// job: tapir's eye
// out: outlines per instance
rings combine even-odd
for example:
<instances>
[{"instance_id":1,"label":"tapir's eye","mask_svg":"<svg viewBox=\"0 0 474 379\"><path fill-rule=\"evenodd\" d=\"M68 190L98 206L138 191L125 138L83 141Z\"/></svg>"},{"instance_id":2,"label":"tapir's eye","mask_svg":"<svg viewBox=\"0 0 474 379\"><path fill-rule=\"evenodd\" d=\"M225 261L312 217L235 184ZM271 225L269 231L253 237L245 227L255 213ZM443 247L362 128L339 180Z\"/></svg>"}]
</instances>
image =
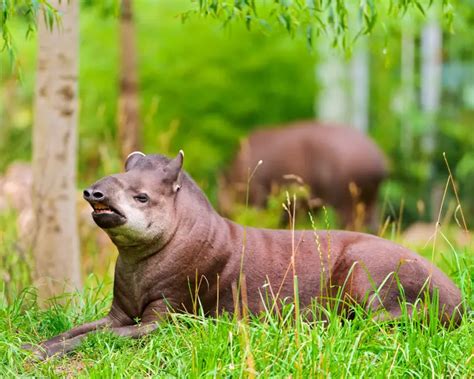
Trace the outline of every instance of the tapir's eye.
<instances>
[{"instance_id":1,"label":"tapir's eye","mask_svg":"<svg viewBox=\"0 0 474 379\"><path fill-rule=\"evenodd\" d=\"M134 195L134 199L142 203L146 203L149 199L148 195L144 193L141 193L139 194L135 196Z\"/></svg>"}]
</instances>

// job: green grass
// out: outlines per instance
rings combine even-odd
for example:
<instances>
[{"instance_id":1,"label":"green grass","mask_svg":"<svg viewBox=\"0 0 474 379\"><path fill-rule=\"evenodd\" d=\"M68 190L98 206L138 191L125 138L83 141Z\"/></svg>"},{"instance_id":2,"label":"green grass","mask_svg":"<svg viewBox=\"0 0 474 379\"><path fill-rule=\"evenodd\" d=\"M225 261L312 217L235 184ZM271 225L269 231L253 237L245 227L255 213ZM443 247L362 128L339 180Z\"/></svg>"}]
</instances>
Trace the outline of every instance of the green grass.
<instances>
[{"instance_id":1,"label":"green grass","mask_svg":"<svg viewBox=\"0 0 474 379\"><path fill-rule=\"evenodd\" d=\"M362 309L355 309L355 320L343 321L331 313L327 325L321 322L309 323L294 317L293 304L288 305L280 317L273 315L245 320L236 320L226 314L217 319L189 315L175 315L151 335L139 340L119 338L105 332L92 335L74 352L64 357L53 358L43 362L32 362L27 351L20 349L23 343L37 343L79 324L99 318L106 314L111 302L111 280L88 276L84 292L64 295L47 309L40 309L37 304L34 289L20 289L29 283L27 271L18 258L14 258L15 251L10 249L15 238L14 214L0 216L0 257L9 264L10 285L1 287L0 320L0 377L32 376L37 377L145 377L247 377L253 374L264 377L373 377L472 377L474 373L474 321L471 315L465 318L458 329L447 330L432 322L419 323L407 319L396 325L378 323L370 319ZM474 261L472 251L454 247L455 251L436 251L435 259L462 289L467 303L473 308L473 295ZM427 250L425 255L430 256L431 252Z\"/></svg>"},{"instance_id":2,"label":"green grass","mask_svg":"<svg viewBox=\"0 0 474 379\"><path fill-rule=\"evenodd\" d=\"M439 377L448 376L469 378L474 374L474 323L465 319L459 328L451 331L409 321L393 326L370 321L359 312L353 321L342 322L334 317L327 325L319 323L294 322L292 305L288 307L281 318L275 316L241 322L226 316L216 319L187 315L176 315L151 335L139 340L119 338L105 332L91 336L72 354L38 363L28 361L29 354L20 348L21 343L41 341L75 325L105 315L110 297L98 298L94 285L90 285L83 293L68 297L71 302L45 310L37 309L33 293L25 293L9 306L0 310L0 371L5 376L15 377L22 375L57 377L68 375L83 377L140 377L147 376L170 377L247 377L252 372L265 377L326 377L329 373L335 377Z\"/></svg>"},{"instance_id":3,"label":"green grass","mask_svg":"<svg viewBox=\"0 0 474 379\"><path fill-rule=\"evenodd\" d=\"M451 331L440 327L436 321L419 323L407 318L397 325L374 322L362 308L355 308L355 320L343 321L334 313L329 314L327 323L309 323L294 317L295 311L292 303L285 308L281 316L272 315L246 320L237 320L228 315L215 319L191 315L175 315L151 335L139 340L118 338L105 331L88 337L79 349L64 357L56 357L43 362L34 362L29 359L29 353L21 349L23 343L38 343L72 327L104 316L111 304L111 278L99 279L91 274L87 279L85 289L82 293L66 294L52 302L47 309L38 308L34 289L30 288L31 279L28 255L18 248L15 224L16 216L12 211L0 215L0 255L4 280L0 295L0 371L2 376L15 377L19 375L57 377L69 376L96 377L134 376L185 377L213 376L218 377L246 377L254 374L269 377L325 377L329 375L337 377L412 377L443 376L472 377L474 373L474 323L472 317L466 317L459 328ZM472 307L474 300L473 294L474 262L471 250L439 242L435 251L429 246L419 251L424 255L433 258L437 264L450 274L462 290L467 303ZM276 206L262 213L275 222L279 217ZM249 208L245 214L245 222L255 222L256 217ZM318 227L328 226L329 221L325 215L318 218ZM88 256L95 253L93 244L88 243L87 250ZM284 199L275 198L279 205Z\"/></svg>"}]
</instances>

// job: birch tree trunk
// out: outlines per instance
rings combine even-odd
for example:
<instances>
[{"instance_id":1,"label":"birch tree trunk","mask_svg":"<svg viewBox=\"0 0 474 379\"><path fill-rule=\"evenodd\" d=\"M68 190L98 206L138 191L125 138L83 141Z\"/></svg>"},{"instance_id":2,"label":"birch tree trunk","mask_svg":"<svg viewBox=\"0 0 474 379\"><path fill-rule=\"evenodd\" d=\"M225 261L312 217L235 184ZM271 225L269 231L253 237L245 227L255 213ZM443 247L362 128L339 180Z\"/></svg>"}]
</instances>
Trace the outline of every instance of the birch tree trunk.
<instances>
[{"instance_id":1,"label":"birch tree trunk","mask_svg":"<svg viewBox=\"0 0 474 379\"><path fill-rule=\"evenodd\" d=\"M137 62L135 40L135 32L133 16L132 0L121 0L120 27L120 62L121 66L118 111L118 124L120 149L123 160L132 152L141 149L140 136L141 132L139 116L138 85Z\"/></svg>"},{"instance_id":2,"label":"birch tree trunk","mask_svg":"<svg viewBox=\"0 0 474 379\"><path fill-rule=\"evenodd\" d=\"M422 60L421 67L421 105L426 117L426 132L423 141L422 147L425 153L429 154L433 153L435 147L436 121L440 102L441 90L442 48L442 35L440 27L436 21L432 20L423 28L421 39Z\"/></svg>"},{"instance_id":3,"label":"birch tree trunk","mask_svg":"<svg viewBox=\"0 0 474 379\"><path fill-rule=\"evenodd\" d=\"M368 42L366 37L361 37L357 42L354 48L353 56L350 63L351 67L352 91L351 114L350 120L352 125L356 128L365 133L367 133L369 125L369 61Z\"/></svg>"},{"instance_id":4,"label":"birch tree trunk","mask_svg":"<svg viewBox=\"0 0 474 379\"><path fill-rule=\"evenodd\" d=\"M411 19L408 16L403 24L401 42L401 81L402 89L401 93L402 97L401 122L401 131L400 140L401 144L400 148L405 158L410 158L413 150L413 127L412 123L413 111L416 107L415 80L415 48L414 33Z\"/></svg>"},{"instance_id":5,"label":"birch tree trunk","mask_svg":"<svg viewBox=\"0 0 474 379\"><path fill-rule=\"evenodd\" d=\"M315 69L315 74L319 90L319 94L316 99L315 104L315 112L319 120L324 122L345 123L349 121L349 107L348 84L347 77L348 71L346 63L344 59L338 52L331 48L328 42L320 39L319 50L319 59Z\"/></svg>"},{"instance_id":6,"label":"birch tree trunk","mask_svg":"<svg viewBox=\"0 0 474 379\"><path fill-rule=\"evenodd\" d=\"M349 124L365 133L368 129L369 119L369 109L368 105L369 93L369 58L367 40L363 37L356 45L352 59L348 62L340 53L331 49L327 42L320 43L320 59L316 66L316 77L317 83L320 88L318 97L315 104L315 113L321 121L333 122L337 124Z\"/></svg>"},{"instance_id":7,"label":"birch tree trunk","mask_svg":"<svg viewBox=\"0 0 474 379\"><path fill-rule=\"evenodd\" d=\"M55 25L52 31L48 29L42 16L38 19L38 39L39 43L35 95L35 107L33 137L33 208L35 223L33 250L35 261L35 282L40 300L77 288L81 286L80 269L80 260L76 213L76 139L78 103L78 54L79 0L65 1L53 0L49 2L62 14L61 25Z\"/></svg>"},{"instance_id":8,"label":"birch tree trunk","mask_svg":"<svg viewBox=\"0 0 474 379\"><path fill-rule=\"evenodd\" d=\"M430 160L428 181L427 185L431 190L430 210L432 220L436 220L440 208L442 196L442 188L434 182L435 175L432 161L436 145L437 123L441 94L442 56L442 33L439 25L434 19L429 21L422 31L421 42L422 63L421 64L421 104L425 117L426 122L425 133L422 139L422 149L426 157Z\"/></svg>"}]
</instances>

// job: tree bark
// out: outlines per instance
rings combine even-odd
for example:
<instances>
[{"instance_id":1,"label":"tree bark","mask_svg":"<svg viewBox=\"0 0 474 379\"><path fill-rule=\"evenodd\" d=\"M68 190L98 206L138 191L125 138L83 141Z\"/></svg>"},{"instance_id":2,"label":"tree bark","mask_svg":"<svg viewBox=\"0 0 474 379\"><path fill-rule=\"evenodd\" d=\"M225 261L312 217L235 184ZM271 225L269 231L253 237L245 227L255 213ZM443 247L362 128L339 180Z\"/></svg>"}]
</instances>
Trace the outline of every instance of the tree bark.
<instances>
[{"instance_id":1,"label":"tree bark","mask_svg":"<svg viewBox=\"0 0 474 379\"><path fill-rule=\"evenodd\" d=\"M354 48L353 56L350 63L352 78L352 91L351 118L351 124L364 133L367 133L369 125L369 59L368 42L366 37L361 37L357 42Z\"/></svg>"},{"instance_id":2,"label":"tree bark","mask_svg":"<svg viewBox=\"0 0 474 379\"><path fill-rule=\"evenodd\" d=\"M410 159L413 149L413 127L412 123L413 111L416 107L415 78L415 46L414 33L412 23L413 22L407 15L407 18L403 24L401 46L401 81L402 89L401 93L402 97L401 101L402 105L401 114L401 123L400 148L405 158Z\"/></svg>"},{"instance_id":3,"label":"tree bark","mask_svg":"<svg viewBox=\"0 0 474 379\"><path fill-rule=\"evenodd\" d=\"M442 45L442 35L441 28L435 20L431 20L423 29L421 39L422 60L421 69L421 105L426 117L426 132L422 142L422 148L426 154L432 154L435 148L436 120L439 108L441 93Z\"/></svg>"},{"instance_id":4,"label":"tree bark","mask_svg":"<svg viewBox=\"0 0 474 379\"><path fill-rule=\"evenodd\" d=\"M315 113L321 121L333 122L336 124L349 124L365 133L368 129L369 119L369 110L368 106L369 92L369 57L367 44L367 40L364 38L357 43L351 62L347 62L345 58L339 53L330 47L327 41L322 41L320 45L320 59L316 66L316 78L319 89L319 95L316 100L315 109Z\"/></svg>"},{"instance_id":5,"label":"tree bark","mask_svg":"<svg viewBox=\"0 0 474 379\"><path fill-rule=\"evenodd\" d=\"M43 300L81 286L79 246L76 213L76 139L78 108L78 62L79 0L66 1L52 0L51 4L62 14L60 25L55 25L53 30L49 30L41 14L38 21L38 39L39 43L35 95L35 110L33 136L33 209L35 221L35 227L33 239L33 252L35 259L35 284L38 288L39 299Z\"/></svg>"},{"instance_id":6,"label":"tree bark","mask_svg":"<svg viewBox=\"0 0 474 379\"><path fill-rule=\"evenodd\" d=\"M347 71L347 65L343 57L336 52L330 47L328 42L321 40L319 54L319 59L316 65L316 78L319 89L319 94L316 100L315 108L315 112L319 120L324 121L338 123L347 123L349 120L349 99L347 95L348 91Z\"/></svg>"},{"instance_id":7,"label":"tree bark","mask_svg":"<svg viewBox=\"0 0 474 379\"><path fill-rule=\"evenodd\" d=\"M436 147L437 121L441 96L442 55L442 32L438 23L433 19L422 29L421 44L422 61L421 66L421 105L425 116L426 124L421 146L422 150L429 162L429 174L427 184L431 190L430 209L431 220L436 221L442 201L442 188L440 191L440 184L435 183L435 167L433 163L433 157Z\"/></svg>"},{"instance_id":8,"label":"tree bark","mask_svg":"<svg viewBox=\"0 0 474 379\"><path fill-rule=\"evenodd\" d=\"M122 158L125 159L131 152L140 150L141 146L140 136L141 130L139 116L138 83L137 64L135 40L135 35L132 4L132 0L122 0L121 4L120 25L120 60L121 64L120 73L120 88L118 108L118 123L120 150Z\"/></svg>"}]
</instances>

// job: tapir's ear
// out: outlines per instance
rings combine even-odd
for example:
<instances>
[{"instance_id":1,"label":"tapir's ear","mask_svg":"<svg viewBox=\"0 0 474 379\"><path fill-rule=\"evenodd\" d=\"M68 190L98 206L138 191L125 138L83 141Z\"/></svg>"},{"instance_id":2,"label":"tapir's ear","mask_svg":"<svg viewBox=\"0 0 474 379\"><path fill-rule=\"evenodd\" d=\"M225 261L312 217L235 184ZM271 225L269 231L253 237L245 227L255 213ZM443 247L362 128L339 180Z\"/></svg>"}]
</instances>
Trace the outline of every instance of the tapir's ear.
<instances>
[{"instance_id":1,"label":"tapir's ear","mask_svg":"<svg viewBox=\"0 0 474 379\"><path fill-rule=\"evenodd\" d=\"M181 149L178 154L175 158L170 161L166 168L167 175L166 176L167 181L172 182L173 187L173 191L176 192L180 189L180 175L183 164L184 158L184 153Z\"/></svg>"},{"instance_id":2,"label":"tapir's ear","mask_svg":"<svg viewBox=\"0 0 474 379\"><path fill-rule=\"evenodd\" d=\"M127 156L125 163L125 170L128 171L143 157L145 156L145 154L141 152L137 151L134 151Z\"/></svg>"}]
</instances>

